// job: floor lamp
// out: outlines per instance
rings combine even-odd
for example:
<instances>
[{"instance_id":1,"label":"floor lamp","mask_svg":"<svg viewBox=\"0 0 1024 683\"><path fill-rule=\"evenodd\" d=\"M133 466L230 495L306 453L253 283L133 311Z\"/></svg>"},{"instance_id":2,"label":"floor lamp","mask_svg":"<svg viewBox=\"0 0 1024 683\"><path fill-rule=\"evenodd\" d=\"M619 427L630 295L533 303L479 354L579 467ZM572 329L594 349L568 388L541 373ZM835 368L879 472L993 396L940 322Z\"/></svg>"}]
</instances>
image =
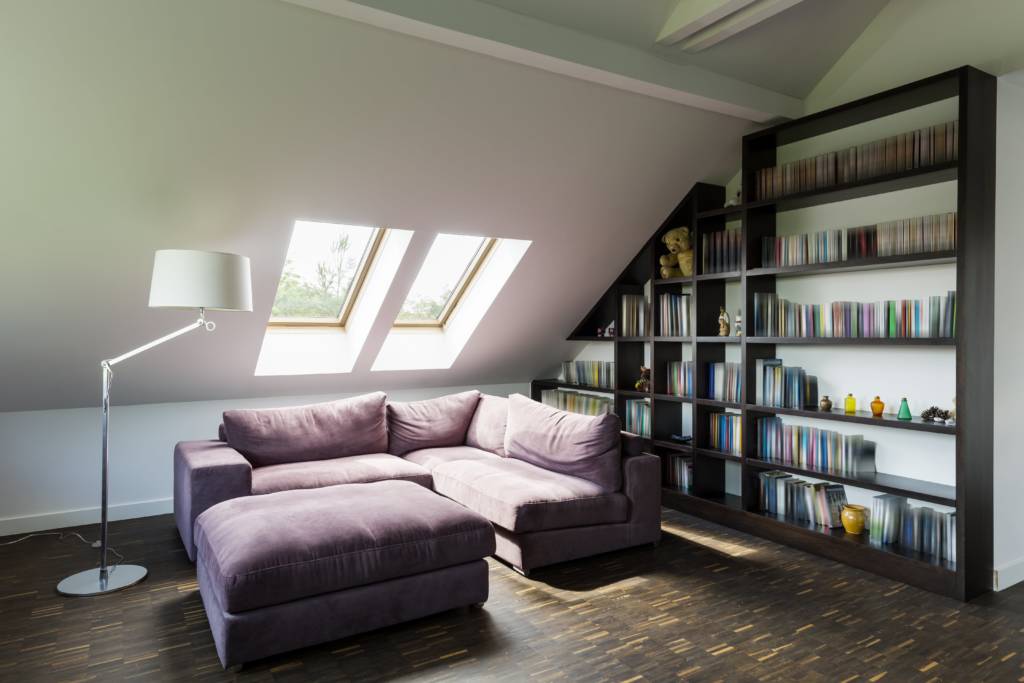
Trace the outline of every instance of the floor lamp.
<instances>
[{"instance_id":1,"label":"floor lamp","mask_svg":"<svg viewBox=\"0 0 1024 683\"><path fill-rule=\"evenodd\" d=\"M114 358L101 361L102 379L102 450L100 555L98 567L81 571L62 580L57 587L58 593L69 596L85 596L107 594L136 584L147 576L146 567L124 564L108 565L108 437L110 390L113 366L172 339L197 329L215 330L215 323L206 319L206 310L252 311L250 262L247 257L226 253L191 250L158 250L155 254L150 293L149 306L155 308L173 308L198 309L199 318L191 324Z\"/></svg>"}]
</instances>

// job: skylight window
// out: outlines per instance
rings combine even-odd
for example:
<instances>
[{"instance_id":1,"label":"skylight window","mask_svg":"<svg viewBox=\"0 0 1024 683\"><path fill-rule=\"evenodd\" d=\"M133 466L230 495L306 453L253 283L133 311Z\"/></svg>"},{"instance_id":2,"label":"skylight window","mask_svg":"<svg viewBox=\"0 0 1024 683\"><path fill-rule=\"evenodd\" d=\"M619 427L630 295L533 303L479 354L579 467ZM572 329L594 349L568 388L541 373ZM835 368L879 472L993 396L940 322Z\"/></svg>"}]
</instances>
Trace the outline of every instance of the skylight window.
<instances>
[{"instance_id":1,"label":"skylight window","mask_svg":"<svg viewBox=\"0 0 1024 683\"><path fill-rule=\"evenodd\" d=\"M344 325L386 231L379 228L301 221L297 221L294 227L285 263L272 309L270 325Z\"/></svg>"},{"instance_id":2,"label":"skylight window","mask_svg":"<svg viewBox=\"0 0 1024 683\"><path fill-rule=\"evenodd\" d=\"M437 234L423 264L405 300L395 321L395 326L444 327L498 240L491 238L446 234Z\"/></svg>"}]
</instances>

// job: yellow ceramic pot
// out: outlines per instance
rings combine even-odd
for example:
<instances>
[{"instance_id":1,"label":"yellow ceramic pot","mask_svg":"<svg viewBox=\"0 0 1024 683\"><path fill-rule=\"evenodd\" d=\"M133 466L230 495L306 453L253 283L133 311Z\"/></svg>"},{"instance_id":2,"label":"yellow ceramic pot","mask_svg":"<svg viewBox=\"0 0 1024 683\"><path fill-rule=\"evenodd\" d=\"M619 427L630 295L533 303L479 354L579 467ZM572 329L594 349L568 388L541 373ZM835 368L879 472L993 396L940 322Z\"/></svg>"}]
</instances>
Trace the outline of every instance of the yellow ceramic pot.
<instances>
[{"instance_id":1,"label":"yellow ceramic pot","mask_svg":"<svg viewBox=\"0 0 1024 683\"><path fill-rule=\"evenodd\" d=\"M856 534L861 534L864 530L866 514L866 508L860 505L848 504L843 509L841 515L841 519L843 526L847 533Z\"/></svg>"}]
</instances>

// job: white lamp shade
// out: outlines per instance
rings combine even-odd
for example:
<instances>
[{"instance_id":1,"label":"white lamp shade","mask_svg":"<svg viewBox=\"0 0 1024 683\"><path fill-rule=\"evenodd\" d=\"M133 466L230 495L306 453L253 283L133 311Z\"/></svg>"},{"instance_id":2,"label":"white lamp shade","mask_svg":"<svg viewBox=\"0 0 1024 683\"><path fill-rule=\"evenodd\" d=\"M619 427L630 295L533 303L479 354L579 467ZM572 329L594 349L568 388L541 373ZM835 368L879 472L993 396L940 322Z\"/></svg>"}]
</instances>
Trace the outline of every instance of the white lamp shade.
<instances>
[{"instance_id":1,"label":"white lamp shade","mask_svg":"<svg viewBox=\"0 0 1024 683\"><path fill-rule=\"evenodd\" d=\"M230 253L173 249L156 251L155 255L149 302L149 307L162 308L202 308L210 310L243 311L252 312L250 258Z\"/></svg>"}]
</instances>

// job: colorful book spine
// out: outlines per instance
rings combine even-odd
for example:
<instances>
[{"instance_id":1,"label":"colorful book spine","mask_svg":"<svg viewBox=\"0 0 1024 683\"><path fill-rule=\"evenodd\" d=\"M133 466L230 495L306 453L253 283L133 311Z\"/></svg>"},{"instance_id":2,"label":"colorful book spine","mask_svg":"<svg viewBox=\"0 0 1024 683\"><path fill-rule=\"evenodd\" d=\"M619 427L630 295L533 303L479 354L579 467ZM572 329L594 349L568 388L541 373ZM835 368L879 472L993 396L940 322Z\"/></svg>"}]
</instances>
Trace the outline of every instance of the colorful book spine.
<instances>
[{"instance_id":1,"label":"colorful book spine","mask_svg":"<svg viewBox=\"0 0 1024 683\"><path fill-rule=\"evenodd\" d=\"M693 361L672 361L667 364L667 388L669 395L691 397L694 395L694 365Z\"/></svg>"},{"instance_id":2,"label":"colorful book spine","mask_svg":"<svg viewBox=\"0 0 1024 683\"><path fill-rule=\"evenodd\" d=\"M645 438L650 438L651 430L651 405L648 399L625 400L625 414L624 419L625 427L625 431L632 433Z\"/></svg>"},{"instance_id":3,"label":"colorful book spine","mask_svg":"<svg viewBox=\"0 0 1024 683\"><path fill-rule=\"evenodd\" d=\"M740 269L742 243L740 230L722 230L703 235L701 250L701 274L707 274L735 271Z\"/></svg>"},{"instance_id":4,"label":"colorful book spine","mask_svg":"<svg viewBox=\"0 0 1024 683\"><path fill-rule=\"evenodd\" d=\"M667 293L659 296L659 336L690 336L690 295L684 294Z\"/></svg>"},{"instance_id":5,"label":"colorful book spine","mask_svg":"<svg viewBox=\"0 0 1024 683\"><path fill-rule=\"evenodd\" d=\"M649 334L648 309L647 300L644 295L622 295L621 336L643 336Z\"/></svg>"},{"instance_id":6,"label":"colorful book spine","mask_svg":"<svg viewBox=\"0 0 1024 683\"><path fill-rule=\"evenodd\" d=\"M853 477L875 471L872 443L866 441L862 435L848 435L836 431L800 425L785 424L780 417L765 417L757 420L757 457L767 462L821 472Z\"/></svg>"},{"instance_id":7,"label":"colorful book spine","mask_svg":"<svg viewBox=\"0 0 1024 683\"><path fill-rule=\"evenodd\" d=\"M665 458L665 483L667 487L683 491L688 491L692 488L693 474L693 467L692 462L682 457L670 456Z\"/></svg>"},{"instance_id":8,"label":"colorful book spine","mask_svg":"<svg viewBox=\"0 0 1024 683\"><path fill-rule=\"evenodd\" d=\"M917 300L891 300L879 302L834 302L830 304L798 304L769 293L754 293L753 329L756 336L830 338L951 338L955 336L956 306L956 292L950 291L944 296L939 295Z\"/></svg>"},{"instance_id":9,"label":"colorful book spine","mask_svg":"<svg viewBox=\"0 0 1024 683\"><path fill-rule=\"evenodd\" d=\"M711 449L738 456L742 454L742 420L740 415L729 413L714 413L709 416L710 425L709 444Z\"/></svg>"},{"instance_id":10,"label":"colorful book spine","mask_svg":"<svg viewBox=\"0 0 1024 683\"><path fill-rule=\"evenodd\" d=\"M787 472L772 470L762 472L758 474L760 508L762 512L782 517L791 521L806 523L827 528L841 527L841 512L847 502L845 488L840 484L814 483L795 478Z\"/></svg>"},{"instance_id":11,"label":"colorful book spine","mask_svg":"<svg viewBox=\"0 0 1024 683\"><path fill-rule=\"evenodd\" d=\"M562 363L561 381L572 384L608 389L614 389L614 376L615 366L614 362L604 361L595 361L578 360L574 361L566 361Z\"/></svg>"},{"instance_id":12,"label":"colorful book spine","mask_svg":"<svg viewBox=\"0 0 1024 683\"><path fill-rule=\"evenodd\" d=\"M729 402L740 402L742 394L742 380L743 372L741 363L725 362L708 363L708 398L715 400Z\"/></svg>"}]
</instances>

